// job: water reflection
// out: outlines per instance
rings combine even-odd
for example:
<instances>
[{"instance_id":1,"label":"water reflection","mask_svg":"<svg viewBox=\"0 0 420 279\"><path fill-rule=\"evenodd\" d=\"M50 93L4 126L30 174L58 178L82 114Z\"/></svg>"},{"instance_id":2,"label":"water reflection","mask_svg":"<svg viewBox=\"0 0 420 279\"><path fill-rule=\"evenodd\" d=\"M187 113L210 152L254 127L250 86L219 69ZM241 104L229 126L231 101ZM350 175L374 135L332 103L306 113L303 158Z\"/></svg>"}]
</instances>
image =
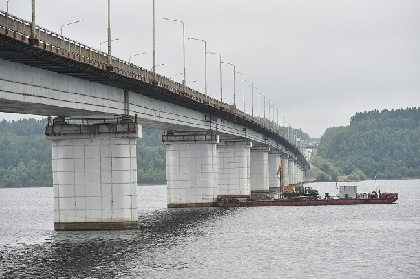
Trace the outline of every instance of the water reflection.
<instances>
[{"instance_id":1,"label":"water reflection","mask_svg":"<svg viewBox=\"0 0 420 279\"><path fill-rule=\"evenodd\" d=\"M202 224L235 211L213 208L191 208L189 209L168 209L151 212L139 216L140 225L138 230L120 231L68 231L52 232L51 239L40 245L24 245L12 247L1 251L1 261L5 271L2 276L6 278L27 277L48 277L67 278L73 276L77 278L112 278L124 276L131 271L125 264L132 264L134 258L139 264L156 268L156 258L159 254L169 250L182 243L184 238L199 237L205 234Z\"/></svg>"}]
</instances>

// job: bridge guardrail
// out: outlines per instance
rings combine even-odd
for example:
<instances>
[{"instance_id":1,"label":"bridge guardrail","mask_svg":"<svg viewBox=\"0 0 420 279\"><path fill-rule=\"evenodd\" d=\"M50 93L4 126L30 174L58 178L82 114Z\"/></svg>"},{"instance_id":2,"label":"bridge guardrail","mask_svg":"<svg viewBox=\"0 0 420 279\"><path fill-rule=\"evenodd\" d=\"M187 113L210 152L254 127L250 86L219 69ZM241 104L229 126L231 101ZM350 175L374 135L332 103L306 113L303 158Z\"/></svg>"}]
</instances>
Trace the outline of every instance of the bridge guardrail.
<instances>
[{"instance_id":1,"label":"bridge guardrail","mask_svg":"<svg viewBox=\"0 0 420 279\"><path fill-rule=\"evenodd\" d=\"M155 74L145 69L112 56L111 59L111 64L114 68L114 72L150 84L156 84L160 87L170 91L180 96L186 97L209 106L231 114L244 120L271 133L276 135L286 142L293 146L295 145L282 135L279 130L273 129L261 121L240 110L235 107L205 95L197 91L183 85L158 74ZM89 64L93 65L100 68L105 68L108 64L108 54L67 37L61 35L40 26L36 26L36 31L37 39L56 50L54 52L59 53L57 50L61 50L63 55L74 59L78 58L87 60ZM0 10L0 25L13 32L17 33L28 38L31 36L31 22L25 20ZM299 153L303 154L297 147Z\"/></svg>"}]
</instances>

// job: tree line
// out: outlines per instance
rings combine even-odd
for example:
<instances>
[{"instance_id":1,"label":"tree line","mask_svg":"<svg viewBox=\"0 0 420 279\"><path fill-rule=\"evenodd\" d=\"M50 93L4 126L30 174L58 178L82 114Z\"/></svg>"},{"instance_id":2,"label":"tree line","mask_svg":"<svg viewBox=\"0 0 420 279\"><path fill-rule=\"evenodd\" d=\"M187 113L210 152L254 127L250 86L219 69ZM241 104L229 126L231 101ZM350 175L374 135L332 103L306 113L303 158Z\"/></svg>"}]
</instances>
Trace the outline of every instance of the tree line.
<instances>
[{"instance_id":1,"label":"tree line","mask_svg":"<svg viewBox=\"0 0 420 279\"><path fill-rule=\"evenodd\" d=\"M4 120L0 121L0 187L23 187L46 186L52 186L53 183L52 178L51 142L45 138L44 131L47 120L24 119L17 121L8 121ZM162 184L166 183L166 167L165 148L161 140L161 131L157 130L143 129L143 137L138 139L137 146L137 152L138 182L145 184Z\"/></svg>"},{"instance_id":2,"label":"tree line","mask_svg":"<svg viewBox=\"0 0 420 279\"><path fill-rule=\"evenodd\" d=\"M339 175L343 175L353 180L377 177L383 179L420 178L420 108L408 108L404 109L360 112L351 117L350 126L328 128L321 139L317 156L312 159L312 163L326 172L330 177L323 176L318 179L323 180L337 180Z\"/></svg>"}]
</instances>

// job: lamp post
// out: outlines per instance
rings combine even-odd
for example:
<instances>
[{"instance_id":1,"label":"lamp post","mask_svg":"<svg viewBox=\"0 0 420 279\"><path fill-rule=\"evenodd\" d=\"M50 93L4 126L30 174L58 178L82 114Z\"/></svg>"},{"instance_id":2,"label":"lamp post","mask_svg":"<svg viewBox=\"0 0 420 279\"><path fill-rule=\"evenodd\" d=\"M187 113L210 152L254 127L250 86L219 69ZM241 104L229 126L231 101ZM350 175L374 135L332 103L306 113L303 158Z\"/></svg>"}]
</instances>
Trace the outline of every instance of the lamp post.
<instances>
[{"instance_id":1,"label":"lamp post","mask_svg":"<svg viewBox=\"0 0 420 279\"><path fill-rule=\"evenodd\" d=\"M36 15L35 10L35 0L32 0L32 15L31 32L31 38L33 41L33 43L35 43L36 37L36 25L35 20L36 18L35 13Z\"/></svg>"},{"instance_id":2,"label":"lamp post","mask_svg":"<svg viewBox=\"0 0 420 279\"><path fill-rule=\"evenodd\" d=\"M251 109L251 115L253 119L254 117L254 93L253 89L255 88L256 89L259 91L259 89L258 88L253 86L253 81L251 86L252 90L252 94L251 98L252 96L251 101L252 102Z\"/></svg>"},{"instance_id":3,"label":"lamp post","mask_svg":"<svg viewBox=\"0 0 420 279\"><path fill-rule=\"evenodd\" d=\"M111 63L111 41L112 43L111 34L111 25L110 18L111 20L110 11L110 0L108 0L108 64L110 67Z\"/></svg>"},{"instance_id":4,"label":"lamp post","mask_svg":"<svg viewBox=\"0 0 420 279\"><path fill-rule=\"evenodd\" d=\"M77 20L77 21L65 24L60 27L60 34L62 37L62 31L63 27L74 24L84 21L82 20Z\"/></svg>"},{"instance_id":5,"label":"lamp post","mask_svg":"<svg viewBox=\"0 0 420 279\"><path fill-rule=\"evenodd\" d=\"M183 70L184 74L184 78L183 83L184 91L185 93L186 79L186 63L185 46L185 25L183 21L174 19L164 18L162 19L167 20L169 20L170 21L182 23L183 33L183 65L184 69Z\"/></svg>"},{"instance_id":6,"label":"lamp post","mask_svg":"<svg viewBox=\"0 0 420 279\"><path fill-rule=\"evenodd\" d=\"M261 92L259 88L258 91L258 117L261 118Z\"/></svg>"},{"instance_id":7,"label":"lamp post","mask_svg":"<svg viewBox=\"0 0 420 279\"><path fill-rule=\"evenodd\" d=\"M291 141L290 128L291 130L291 124L287 122L283 122L287 124L288 124L288 131L287 129L288 136L288 140Z\"/></svg>"},{"instance_id":8,"label":"lamp post","mask_svg":"<svg viewBox=\"0 0 420 279\"><path fill-rule=\"evenodd\" d=\"M6 28L9 28L8 21L9 23L9 18L8 14L9 8L9 1L11 0L7 0L6 5Z\"/></svg>"},{"instance_id":9,"label":"lamp post","mask_svg":"<svg viewBox=\"0 0 420 279\"><path fill-rule=\"evenodd\" d=\"M233 103L235 107L236 105L236 99L235 101L236 97L236 68L234 64L227 62L221 62L232 66L233 66L233 79L234 83L233 94Z\"/></svg>"},{"instance_id":10,"label":"lamp post","mask_svg":"<svg viewBox=\"0 0 420 279\"><path fill-rule=\"evenodd\" d=\"M264 120L266 117L266 113L265 115L266 111L266 107L265 109L266 101L266 97L264 93L263 96L263 103L264 101L263 106L264 111L263 116Z\"/></svg>"},{"instance_id":11,"label":"lamp post","mask_svg":"<svg viewBox=\"0 0 420 279\"><path fill-rule=\"evenodd\" d=\"M153 76L153 80L156 80L156 75L155 71L156 65L156 57L155 40L155 7L155 0L153 0L153 56L153 64L152 68Z\"/></svg>"},{"instance_id":12,"label":"lamp post","mask_svg":"<svg viewBox=\"0 0 420 279\"><path fill-rule=\"evenodd\" d=\"M205 42L204 43L204 73L205 85L205 89L206 101L208 97L207 88L207 49L206 44L207 44L205 40L195 38L191 37L187 38L189 39L199 41Z\"/></svg>"},{"instance_id":13,"label":"lamp post","mask_svg":"<svg viewBox=\"0 0 420 279\"><path fill-rule=\"evenodd\" d=\"M219 55L219 61L220 77L220 90L221 102L223 102L223 96L222 79L222 65L221 67L222 63L221 54L212 52L208 52L208 53L216 55Z\"/></svg>"},{"instance_id":14,"label":"lamp post","mask_svg":"<svg viewBox=\"0 0 420 279\"><path fill-rule=\"evenodd\" d=\"M236 73L243 75L242 76L243 90L242 89L243 97L243 111L245 114L245 75L243 73L239 72Z\"/></svg>"}]
</instances>

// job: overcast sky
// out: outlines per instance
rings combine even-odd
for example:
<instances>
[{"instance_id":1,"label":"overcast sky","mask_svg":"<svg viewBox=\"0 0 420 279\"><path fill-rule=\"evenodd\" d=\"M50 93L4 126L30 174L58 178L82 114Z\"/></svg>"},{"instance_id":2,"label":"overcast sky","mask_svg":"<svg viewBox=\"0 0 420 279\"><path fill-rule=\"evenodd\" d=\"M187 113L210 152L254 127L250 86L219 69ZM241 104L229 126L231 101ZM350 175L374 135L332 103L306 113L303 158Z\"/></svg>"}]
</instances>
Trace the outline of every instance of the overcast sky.
<instances>
[{"instance_id":1,"label":"overcast sky","mask_svg":"<svg viewBox=\"0 0 420 279\"><path fill-rule=\"evenodd\" d=\"M157 68L157 72L181 82L183 69L182 50L182 25L178 22L163 20L163 17L184 21L186 36L207 40L207 50L221 54L223 61L234 64L237 71L245 74L245 79L250 81L278 108L281 116L280 122L303 130L313 137L320 137L327 127L348 125L351 116L360 111L420 107L420 0L278 0L156 0L156 38L157 64L165 64ZM37 25L58 33L62 25L79 20L83 22L63 27L63 35L99 49L101 42L107 41L107 1L89 0L56 1L52 0L36 0ZM111 0L111 26L113 42L111 54L127 61L131 58L132 62L146 69L152 68L152 0ZM198 41L186 40L187 81L189 86L204 93L204 44ZM219 57L208 53L208 91L211 96L220 99ZM9 13L27 20L31 19L31 0L9 0ZM224 102L233 103L233 66L222 64ZM236 104L243 110L242 75L236 74ZM245 111L251 114L251 87L245 82ZM254 100L254 115L263 114L263 101L255 95ZM6 0L1 0L0 9L6 10ZM0 118L11 117L0 113ZM268 101L265 110L268 116ZM101 48L106 50L106 42Z\"/></svg>"}]
</instances>

